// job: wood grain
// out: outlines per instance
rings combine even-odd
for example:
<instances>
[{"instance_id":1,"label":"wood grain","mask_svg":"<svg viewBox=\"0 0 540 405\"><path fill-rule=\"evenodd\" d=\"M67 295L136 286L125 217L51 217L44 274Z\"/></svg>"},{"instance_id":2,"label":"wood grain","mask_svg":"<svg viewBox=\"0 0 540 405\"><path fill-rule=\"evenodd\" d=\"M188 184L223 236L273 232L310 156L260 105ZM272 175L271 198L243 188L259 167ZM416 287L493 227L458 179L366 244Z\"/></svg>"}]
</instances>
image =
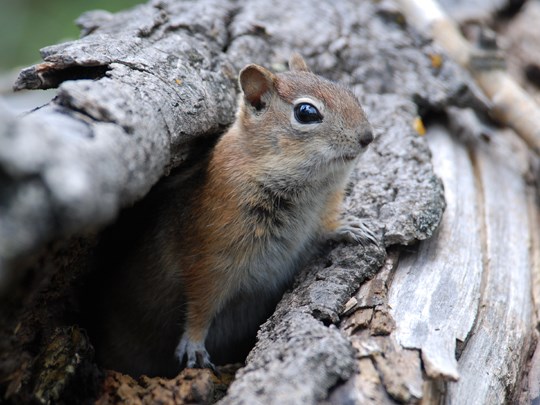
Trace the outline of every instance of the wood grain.
<instances>
[{"instance_id":1,"label":"wood grain","mask_svg":"<svg viewBox=\"0 0 540 405\"><path fill-rule=\"evenodd\" d=\"M429 129L427 136L432 150L435 171L444 182L447 207L440 227L432 238L420 244L414 254L403 254L393 279L389 294L389 304L396 323L397 340L405 347L420 349L426 372L429 377L455 380L459 379L458 366L455 356L457 340L464 342L471 331L478 308L482 270L481 228L474 172L465 147L455 142L442 127L437 126Z\"/></svg>"},{"instance_id":2,"label":"wood grain","mask_svg":"<svg viewBox=\"0 0 540 405\"><path fill-rule=\"evenodd\" d=\"M529 358L534 330L531 276L532 261L531 256L531 232L537 232L529 216L528 193L523 174L523 168L526 164L526 146L509 142L513 133L502 132L492 143L488 153L484 150L476 148L474 156L478 179L483 187L480 191L483 201L483 214L485 230L483 245L485 258L484 263L482 293L477 319L471 337L467 342L459 360L460 381L448 385L448 396L453 403L488 403L492 404L514 402L517 398L516 386L526 372L525 365ZM513 158L508 160L508 153L511 149Z\"/></svg>"}]
</instances>

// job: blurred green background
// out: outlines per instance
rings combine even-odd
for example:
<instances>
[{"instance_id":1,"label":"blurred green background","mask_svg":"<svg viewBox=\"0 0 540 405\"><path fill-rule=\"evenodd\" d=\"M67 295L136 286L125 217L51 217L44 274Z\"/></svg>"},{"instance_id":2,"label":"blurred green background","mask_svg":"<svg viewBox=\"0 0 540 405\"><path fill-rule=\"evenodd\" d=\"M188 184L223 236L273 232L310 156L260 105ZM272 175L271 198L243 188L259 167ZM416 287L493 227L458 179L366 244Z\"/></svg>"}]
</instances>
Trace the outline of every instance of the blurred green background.
<instances>
[{"instance_id":1,"label":"blurred green background","mask_svg":"<svg viewBox=\"0 0 540 405\"><path fill-rule=\"evenodd\" d=\"M30 65L40 61L39 49L43 47L79 37L79 31L74 22L83 12L98 9L107 10L113 12L128 8L147 1L143 0L10 0L0 0L0 72Z\"/></svg>"}]
</instances>

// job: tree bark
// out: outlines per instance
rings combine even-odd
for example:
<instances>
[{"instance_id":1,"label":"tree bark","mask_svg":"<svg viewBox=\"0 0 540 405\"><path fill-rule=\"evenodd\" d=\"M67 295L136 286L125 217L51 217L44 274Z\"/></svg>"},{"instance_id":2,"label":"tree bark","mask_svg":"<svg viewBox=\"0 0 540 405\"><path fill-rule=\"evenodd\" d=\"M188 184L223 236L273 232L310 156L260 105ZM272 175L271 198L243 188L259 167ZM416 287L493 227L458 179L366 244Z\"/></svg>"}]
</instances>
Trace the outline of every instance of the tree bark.
<instances>
[{"instance_id":1,"label":"tree bark","mask_svg":"<svg viewBox=\"0 0 540 405\"><path fill-rule=\"evenodd\" d=\"M342 403L347 399L413 403L442 395L432 387L456 379L459 373L452 351L454 336L465 340L471 329L471 316L441 318L441 323L457 322L466 329L462 332L451 329L443 349L446 367L434 364L426 346L403 343L398 312L410 313L406 303L392 304L389 298L400 294L387 291L400 255L394 245L410 245L433 235L446 208L442 181L434 174L428 142L414 128L420 117L451 106L485 108L468 76L427 39L410 31L394 3L344 0L336 3L302 1L191 1L156 0L121 13L91 12L79 18L82 39L42 49L43 63L24 70L14 86L18 89L58 88L58 96L45 106L22 117L11 117L3 111L0 123L0 187L7 192L0 193L0 286L6 314L1 330L0 382L4 380L2 394L13 401L61 401L90 398L104 388L100 403L113 402L128 395L140 402L161 396L158 389L189 392L172 397L179 401L213 401L220 397L199 392L213 387L209 375L182 373L179 382L142 379L137 382L109 371L105 377L93 362L91 344L77 326L77 313L70 308L96 234L124 208L141 199L160 178L179 165L186 165L235 118L236 74L246 63L257 63L280 72L293 50L303 54L314 72L351 86L361 100L378 136L354 172L345 205L347 212L367 219L380 238L379 246L332 246L299 273L293 289L287 292L271 318L260 329L257 343L221 403ZM478 272L462 284L476 296ZM181 388L185 377L198 381L191 391ZM66 352L52 350L58 341L68 342ZM132 388L118 395L123 383ZM531 336L529 328L521 333Z\"/></svg>"}]
</instances>

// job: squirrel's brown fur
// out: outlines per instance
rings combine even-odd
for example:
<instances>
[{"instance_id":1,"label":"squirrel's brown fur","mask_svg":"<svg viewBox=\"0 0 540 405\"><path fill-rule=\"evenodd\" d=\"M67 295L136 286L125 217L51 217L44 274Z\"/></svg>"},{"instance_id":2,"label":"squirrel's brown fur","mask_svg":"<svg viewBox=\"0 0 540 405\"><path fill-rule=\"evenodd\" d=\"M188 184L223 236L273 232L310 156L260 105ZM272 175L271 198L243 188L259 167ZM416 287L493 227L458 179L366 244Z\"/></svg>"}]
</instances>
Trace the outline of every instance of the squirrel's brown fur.
<instances>
[{"instance_id":1,"label":"squirrel's brown fur","mask_svg":"<svg viewBox=\"0 0 540 405\"><path fill-rule=\"evenodd\" d=\"M221 138L209 156L208 162L189 183L154 199L154 215L137 231L130 256L115 262L114 274L103 272L107 278L100 280L102 304L95 306L97 314L93 336L99 357L105 366L132 374L171 375L178 371L184 361L187 366L212 366L210 358L222 361L230 360L229 354L254 335L258 327L270 313L300 266L324 238L339 238L354 241L373 240L372 236L360 220L339 218L345 184L357 158L373 138L371 128L359 103L350 91L311 73L300 55L294 55L290 62L291 71L276 75L258 65L247 65L240 74L240 85L244 93L235 123ZM322 118L316 122L302 123L294 112L302 102L309 112L317 111ZM189 198L185 188L191 188Z\"/></svg>"}]
</instances>

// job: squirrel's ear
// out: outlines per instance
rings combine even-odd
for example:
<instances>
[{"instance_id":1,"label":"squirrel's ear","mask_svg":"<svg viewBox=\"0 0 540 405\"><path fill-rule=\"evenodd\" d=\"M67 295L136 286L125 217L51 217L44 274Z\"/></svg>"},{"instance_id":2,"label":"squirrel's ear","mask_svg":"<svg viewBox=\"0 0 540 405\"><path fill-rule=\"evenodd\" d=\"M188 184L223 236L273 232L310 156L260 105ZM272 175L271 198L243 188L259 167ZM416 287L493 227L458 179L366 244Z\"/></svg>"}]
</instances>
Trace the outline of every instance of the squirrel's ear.
<instances>
[{"instance_id":1,"label":"squirrel's ear","mask_svg":"<svg viewBox=\"0 0 540 405\"><path fill-rule=\"evenodd\" d=\"M274 84L275 76L273 73L262 67L251 63L242 69L239 75L239 82L247 102L257 110L261 110L266 106L262 96L274 91Z\"/></svg>"},{"instance_id":2,"label":"squirrel's ear","mask_svg":"<svg viewBox=\"0 0 540 405\"><path fill-rule=\"evenodd\" d=\"M289 60L289 69L292 71L302 71L309 72L311 71L303 58L300 54L295 52L291 56Z\"/></svg>"}]
</instances>

